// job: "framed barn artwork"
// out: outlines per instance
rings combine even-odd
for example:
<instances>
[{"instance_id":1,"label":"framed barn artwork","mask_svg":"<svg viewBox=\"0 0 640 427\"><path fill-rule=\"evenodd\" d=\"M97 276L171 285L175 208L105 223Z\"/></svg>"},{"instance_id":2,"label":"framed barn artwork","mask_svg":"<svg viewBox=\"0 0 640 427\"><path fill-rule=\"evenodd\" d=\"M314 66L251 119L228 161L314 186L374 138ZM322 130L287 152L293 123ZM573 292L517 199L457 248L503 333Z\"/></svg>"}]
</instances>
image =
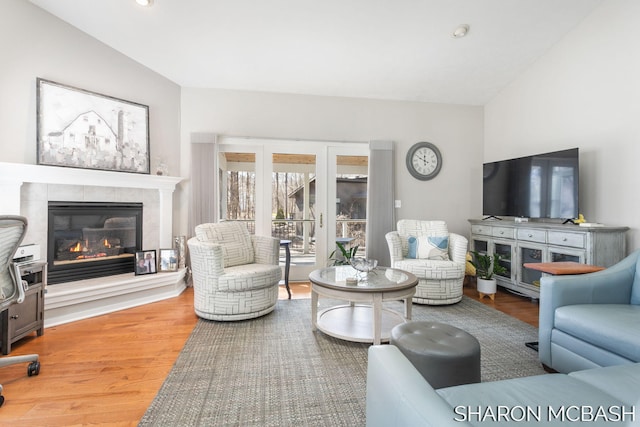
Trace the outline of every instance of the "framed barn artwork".
<instances>
[{"instance_id":1,"label":"framed barn artwork","mask_svg":"<svg viewBox=\"0 0 640 427\"><path fill-rule=\"evenodd\" d=\"M37 100L37 164L45 165L148 174L150 173L149 126L149 107L144 105L38 78L36 94Z\"/></svg>"}]
</instances>

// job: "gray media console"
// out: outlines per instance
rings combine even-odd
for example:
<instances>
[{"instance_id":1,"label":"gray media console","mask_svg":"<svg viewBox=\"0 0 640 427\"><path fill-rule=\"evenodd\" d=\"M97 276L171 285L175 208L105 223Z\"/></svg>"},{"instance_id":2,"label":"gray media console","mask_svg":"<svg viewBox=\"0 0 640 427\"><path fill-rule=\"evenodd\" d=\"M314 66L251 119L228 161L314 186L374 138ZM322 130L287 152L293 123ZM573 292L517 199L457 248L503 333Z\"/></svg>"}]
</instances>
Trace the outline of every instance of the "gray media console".
<instances>
[{"instance_id":1,"label":"gray media console","mask_svg":"<svg viewBox=\"0 0 640 427\"><path fill-rule=\"evenodd\" d=\"M606 267L613 265L626 256L626 232L629 227L582 227L578 225L540 222L526 222L518 223L513 220L471 220L470 250L491 254L498 253L501 258L500 262L506 269L506 273L495 276L499 285L516 293L538 299L539 295L539 282L543 273L524 267L525 263L570 261Z\"/></svg>"}]
</instances>

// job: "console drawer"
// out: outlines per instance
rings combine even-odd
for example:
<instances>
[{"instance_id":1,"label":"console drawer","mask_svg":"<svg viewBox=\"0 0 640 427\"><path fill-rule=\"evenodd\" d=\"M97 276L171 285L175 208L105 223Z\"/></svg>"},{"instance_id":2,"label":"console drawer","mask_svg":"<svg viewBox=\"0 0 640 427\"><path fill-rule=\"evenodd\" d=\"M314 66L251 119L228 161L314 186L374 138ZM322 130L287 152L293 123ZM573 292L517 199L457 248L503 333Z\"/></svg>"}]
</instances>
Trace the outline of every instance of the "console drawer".
<instances>
[{"instance_id":1,"label":"console drawer","mask_svg":"<svg viewBox=\"0 0 640 427\"><path fill-rule=\"evenodd\" d=\"M585 248L585 235L576 233L564 232L549 231L548 236L549 244L554 245L563 246L567 246L579 248Z\"/></svg>"},{"instance_id":2,"label":"console drawer","mask_svg":"<svg viewBox=\"0 0 640 427\"><path fill-rule=\"evenodd\" d=\"M513 228L501 227L493 227L492 234L494 237L505 238L513 239L514 237L514 230Z\"/></svg>"},{"instance_id":3,"label":"console drawer","mask_svg":"<svg viewBox=\"0 0 640 427\"><path fill-rule=\"evenodd\" d=\"M472 234L489 235L490 236L492 231L492 227L491 226L477 225L472 225L471 230L472 230Z\"/></svg>"},{"instance_id":4,"label":"console drawer","mask_svg":"<svg viewBox=\"0 0 640 427\"><path fill-rule=\"evenodd\" d=\"M546 243L546 236L547 234L545 230L525 229L517 229L517 238L520 240L535 242L542 243Z\"/></svg>"}]
</instances>

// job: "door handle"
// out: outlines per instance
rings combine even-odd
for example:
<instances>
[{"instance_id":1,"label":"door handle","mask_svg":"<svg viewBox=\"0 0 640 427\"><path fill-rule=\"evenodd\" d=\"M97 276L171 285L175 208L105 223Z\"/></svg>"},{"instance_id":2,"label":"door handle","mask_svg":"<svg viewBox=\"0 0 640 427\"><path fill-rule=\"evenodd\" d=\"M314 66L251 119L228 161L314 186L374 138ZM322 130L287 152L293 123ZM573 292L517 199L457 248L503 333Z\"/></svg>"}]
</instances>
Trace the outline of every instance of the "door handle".
<instances>
[{"instance_id":1,"label":"door handle","mask_svg":"<svg viewBox=\"0 0 640 427\"><path fill-rule=\"evenodd\" d=\"M323 226L323 215L321 212L320 217L320 223L319 225L321 229Z\"/></svg>"}]
</instances>

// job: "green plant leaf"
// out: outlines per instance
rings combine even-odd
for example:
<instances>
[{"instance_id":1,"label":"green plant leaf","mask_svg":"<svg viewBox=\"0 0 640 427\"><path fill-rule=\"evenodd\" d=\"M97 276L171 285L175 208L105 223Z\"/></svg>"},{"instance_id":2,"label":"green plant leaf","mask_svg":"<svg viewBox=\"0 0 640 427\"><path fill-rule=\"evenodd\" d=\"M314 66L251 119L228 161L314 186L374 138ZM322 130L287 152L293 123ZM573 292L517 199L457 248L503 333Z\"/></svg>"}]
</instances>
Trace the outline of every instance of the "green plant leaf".
<instances>
[{"instance_id":1,"label":"green plant leaf","mask_svg":"<svg viewBox=\"0 0 640 427\"><path fill-rule=\"evenodd\" d=\"M340 265L349 265L351 259L355 257L359 248L359 246L352 247L347 250L343 244L336 241L337 249L330 253L329 259L334 263L331 264L335 266ZM343 257L339 260L336 256L339 250Z\"/></svg>"},{"instance_id":2,"label":"green plant leaf","mask_svg":"<svg viewBox=\"0 0 640 427\"><path fill-rule=\"evenodd\" d=\"M499 263L501 257L499 253L494 253L493 256L485 253L481 253L477 251L470 251L474 257L470 262L476 269L477 276L482 279L491 280L494 274L503 274L507 272L507 269Z\"/></svg>"}]
</instances>

